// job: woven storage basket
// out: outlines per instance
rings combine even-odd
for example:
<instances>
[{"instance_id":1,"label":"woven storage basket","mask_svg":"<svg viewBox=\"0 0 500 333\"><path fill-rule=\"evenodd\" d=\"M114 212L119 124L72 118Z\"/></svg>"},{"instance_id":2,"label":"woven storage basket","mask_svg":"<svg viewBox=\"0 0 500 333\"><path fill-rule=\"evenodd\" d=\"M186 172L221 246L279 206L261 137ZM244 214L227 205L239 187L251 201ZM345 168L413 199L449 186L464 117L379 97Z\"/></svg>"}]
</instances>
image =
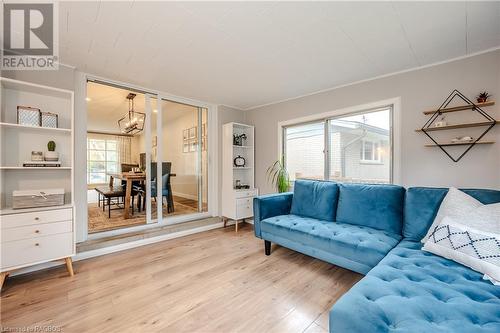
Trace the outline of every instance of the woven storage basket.
<instances>
[{"instance_id":1,"label":"woven storage basket","mask_svg":"<svg viewBox=\"0 0 500 333\"><path fill-rule=\"evenodd\" d=\"M40 207L55 206L64 204L64 189L47 189L45 190L31 190L13 191L13 209L31 208Z\"/></svg>"}]
</instances>

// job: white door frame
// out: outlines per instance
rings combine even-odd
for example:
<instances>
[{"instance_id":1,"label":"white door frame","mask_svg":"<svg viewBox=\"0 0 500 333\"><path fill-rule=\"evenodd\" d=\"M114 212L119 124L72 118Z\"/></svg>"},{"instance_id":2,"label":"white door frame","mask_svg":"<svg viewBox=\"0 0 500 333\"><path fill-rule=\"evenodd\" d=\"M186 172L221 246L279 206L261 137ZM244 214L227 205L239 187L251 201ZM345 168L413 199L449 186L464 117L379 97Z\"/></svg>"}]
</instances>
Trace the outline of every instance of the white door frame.
<instances>
[{"instance_id":1,"label":"white door frame","mask_svg":"<svg viewBox=\"0 0 500 333\"><path fill-rule=\"evenodd\" d=\"M205 108L208 110L208 137L207 141L208 177L208 189L207 193L208 207L208 211L206 212L174 216L163 219L162 212L162 205L158 205L158 219L152 221L151 214L151 205L146 205L146 216L147 224L138 226L107 231L89 235L87 226L81 226L85 229L86 239L95 239L137 231L163 225L168 225L186 222L209 217L215 217L219 215L218 208L218 197L217 193L218 175L217 169L218 153L218 109L216 105L194 99L186 98L124 82L114 80L97 76L92 74L84 73L83 77L86 90L88 81L95 81L100 83L112 85L142 92L146 95L146 100L149 100L149 108L146 101L146 119L149 118L145 125L146 155L146 172L150 175L151 155L151 116L152 112L151 103L151 97L157 98L157 126L158 144L162 145L160 128L161 128L161 114L161 100L166 99L175 102L192 105L196 107ZM151 203L151 191L150 186L146 186L146 194L147 202ZM161 157L161 146L157 146L158 161ZM161 174L161 163L157 163L157 174ZM158 196L161 203L161 191L157 191ZM79 138L86 141L86 138ZM156 177L161 180L162 177ZM85 193L85 199L88 193Z\"/></svg>"}]
</instances>

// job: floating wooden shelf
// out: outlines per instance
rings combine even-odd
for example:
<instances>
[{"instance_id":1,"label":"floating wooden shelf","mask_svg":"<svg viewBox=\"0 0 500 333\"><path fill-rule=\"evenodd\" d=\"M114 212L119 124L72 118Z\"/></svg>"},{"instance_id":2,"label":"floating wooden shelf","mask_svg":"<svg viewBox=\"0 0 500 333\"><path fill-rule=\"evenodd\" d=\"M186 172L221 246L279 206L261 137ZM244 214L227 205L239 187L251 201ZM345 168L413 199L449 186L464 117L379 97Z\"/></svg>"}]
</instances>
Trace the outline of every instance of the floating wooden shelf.
<instances>
[{"instance_id":1,"label":"floating wooden shelf","mask_svg":"<svg viewBox=\"0 0 500 333\"><path fill-rule=\"evenodd\" d=\"M456 146L469 145L473 143L474 142L449 142L445 143L441 143L438 145L444 146ZM478 141L480 142L476 142L476 144L492 144L496 142L494 141ZM435 144L426 144L425 147L437 147L439 146Z\"/></svg>"},{"instance_id":2,"label":"floating wooden shelf","mask_svg":"<svg viewBox=\"0 0 500 333\"><path fill-rule=\"evenodd\" d=\"M469 105L465 105L447 108L441 109L440 112L443 113L455 112L460 111L473 109L474 105L472 104L467 104ZM477 103L475 106L479 107L483 107L490 106L494 105L496 103L493 101L487 101L489 102L481 103ZM434 113L439 110L435 109L433 110L429 110L422 112L426 115L434 114Z\"/></svg>"},{"instance_id":3,"label":"floating wooden shelf","mask_svg":"<svg viewBox=\"0 0 500 333\"><path fill-rule=\"evenodd\" d=\"M432 127L426 128L426 131L450 130L452 129L467 128L474 127L487 126L491 125L491 122L478 122L474 123L465 123L450 125L439 127ZM423 132L422 129L417 129L414 131L419 132ZM500 123L497 119L496 124Z\"/></svg>"}]
</instances>

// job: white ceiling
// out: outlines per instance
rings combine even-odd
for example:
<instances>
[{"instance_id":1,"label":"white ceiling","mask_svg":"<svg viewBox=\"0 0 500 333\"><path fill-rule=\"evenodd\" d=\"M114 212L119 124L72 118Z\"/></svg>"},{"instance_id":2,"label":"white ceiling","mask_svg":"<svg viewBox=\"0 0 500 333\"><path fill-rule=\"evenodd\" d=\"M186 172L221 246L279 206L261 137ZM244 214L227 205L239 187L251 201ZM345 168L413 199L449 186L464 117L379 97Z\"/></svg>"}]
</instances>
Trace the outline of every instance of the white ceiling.
<instances>
[{"instance_id":1,"label":"white ceiling","mask_svg":"<svg viewBox=\"0 0 500 333\"><path fill-rule=\"evenodd\" d=\"M62 62L96 75L127 82L185 97L246 109L382 75L464 56L500 46L500 2L141 2L60 2L60 56Z\"/></svg>"}]
</instances>

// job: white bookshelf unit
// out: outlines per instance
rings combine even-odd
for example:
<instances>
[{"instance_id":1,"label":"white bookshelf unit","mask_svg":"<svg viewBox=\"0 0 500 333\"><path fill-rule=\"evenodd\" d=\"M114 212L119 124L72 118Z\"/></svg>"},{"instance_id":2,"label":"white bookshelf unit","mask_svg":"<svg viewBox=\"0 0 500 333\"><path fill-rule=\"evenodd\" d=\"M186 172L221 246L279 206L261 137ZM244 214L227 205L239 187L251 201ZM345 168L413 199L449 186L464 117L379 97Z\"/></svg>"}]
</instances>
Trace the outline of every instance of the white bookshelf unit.
<instances>
[{"instance_id":1,"label":"white bookshelf unit","mask_svg":"<svg viewBox=\"0 0 500 333\"><path fill-rule=\"evenodd\" d=\"M14 270L54 260L64 260L70 275L73 275L71 258L76 252L73 197L74 187L74 137L73 133L74 123L74 95L72 91L0 77L1 88L0 99L0 139L0 226L1 234L0 289L6 277ZM64 205L22 209L13 209L13 192L17 190L42 190L64 188ZM26 106L40 109L43 112L50 112L58 115L58 128L28 126L17 124L17 106ZM47 151L48 141L55 141L61 167L48 166L44 167L23 167L24 161L31 161L31 151Z\"/></svg>"},{"instance_id":2,"label":"white bookshelf unit","mask_svg":"<svg viewBox=\"0 0 500 333\"><path fill-rule=\"evenodd\" d=\"M222 179L222 214L225 226L229 218L235 221L235 228L238 232L238 222L249 218L253 216L253 198L258 195L258 191L255 187L254 179L255 175L255 158L254 141L255 135L253 126L231 122L223 125ZM234 135L241 135L246 134L246 140L240 145L234 145L233 139ZM238 156L243 157L245 160L245 166L236 166L234 161ZM237 188L238 180L241 185L248 185L248 188Z\"/></svg>"}]
</instances>

